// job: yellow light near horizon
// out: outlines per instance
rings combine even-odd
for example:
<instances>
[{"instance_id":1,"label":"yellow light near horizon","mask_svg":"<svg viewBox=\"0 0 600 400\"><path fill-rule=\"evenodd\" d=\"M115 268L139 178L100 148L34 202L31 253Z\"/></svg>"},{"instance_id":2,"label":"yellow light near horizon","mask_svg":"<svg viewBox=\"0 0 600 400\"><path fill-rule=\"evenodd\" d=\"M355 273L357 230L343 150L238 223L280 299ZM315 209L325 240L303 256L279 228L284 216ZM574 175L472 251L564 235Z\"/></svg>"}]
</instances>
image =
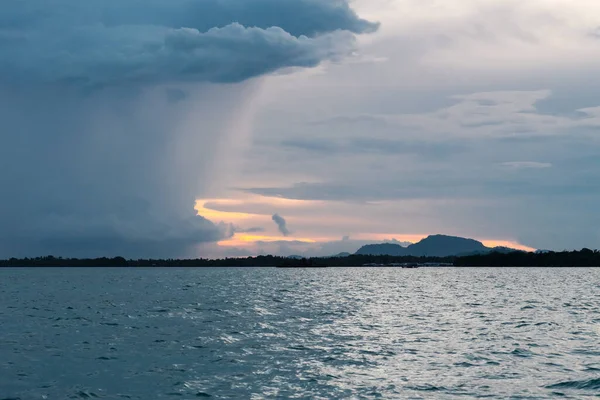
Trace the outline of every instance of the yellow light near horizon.
<instances>
[{"instance_id":1,"label":"yellow light near horizon","mask_svg":"<svg viewBox=\"0 0 600 400\"><path fill-rule=\"evenodd\" d=\"M223 211L208 207L206 206L210 203L217 205L229 206L260 205L268 205L280 208L294 208L305 207L321 203L320 201L313 201L289 199L256 195L248 195L241 199L218 198L206 199L197 199L195 207L198 214L214 222L224 221L227 222L234 222L245 219L271 217L271 213L253 213L230 211Z\"/></svg>"},{"instance_id":2,"label":"yellow light near horizon","mask_svg":"<svg viewBox=\"0 0 600 400\"><path fill-rule=\"evenodd\" d=\"M416 243L423 239L429 235L423 234L396 234L382 233L384 234L376 233L371 233L369 234L362 234L356 235L351 237L352 240L375 241L382 241L380 242L395 240L402 242Z\"/></svg>"},{"instance_id":3,"label":"yellow light near horizon","mask_svg":"<svg viewBox=\"0 0 600 400\"><path fill-rule=\"evenodd\" d=\"M307 238L285 237L276 236L258 235L240 234L236 234L231 238L217 243L221 246L229 247L236 246L241 247L259 242L269 243L280 242L300 242L309 244L318 243L313 239Z\"/></svg>"},{"instance_id":4,"label":"yellow light near horizon","mask_svg":"<svg viewBox=\"0 0 600 400\"><path fill-rule=\"evenodd\" d=\"M518 250L528 251L529 252L533 252L537 250L537 249L520 244L516 242L511 241L493 240L483 240L482 243L487 247L506 247Z\"/></svg>"},{"instance_id":5,"label":"yellow light near horizon","mask_svg":"<svg viewBox=\"0 0 600 400\"><path fill-rule=\"evenodd\" d=\"M235 201L231 201L227 199L210 199L206 200L197 200L195 208L199 215L214 222L218 222L223 221L231 222L236 220L247 219L259 216L258 214L246 213L238 212L220 211L205 207L206 204L213 201L217 201L222 203L235 204L244 204L241 202Z\"/></svg>"}]
</instances>

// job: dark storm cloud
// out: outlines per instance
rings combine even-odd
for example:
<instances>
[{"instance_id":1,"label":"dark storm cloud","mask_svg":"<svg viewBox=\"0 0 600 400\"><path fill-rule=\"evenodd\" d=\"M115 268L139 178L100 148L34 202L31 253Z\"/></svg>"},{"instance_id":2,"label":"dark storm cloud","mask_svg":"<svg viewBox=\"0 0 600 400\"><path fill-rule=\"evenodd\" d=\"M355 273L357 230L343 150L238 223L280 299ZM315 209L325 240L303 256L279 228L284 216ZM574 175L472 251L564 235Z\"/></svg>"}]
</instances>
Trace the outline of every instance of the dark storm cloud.
<instances>
[{"instance_id":1,"label":"dark storm cloud","mask_svg":"<svg viewBox=\"0 0 600 400\"><path fill-rule=\"evenodd\" d=\"M165 257L193 256L198 244L218 241L234 234L231 226L217 225L195 214L195 199L207 194L209 184L227 175L227 157L232 151L223 147L237 131L230 125L247 105L256 83L245 80L291 67L312 67L326 60L335 60L353 51L355 34L374 31L378 25L360 19L345 1L310 0L3 0L0 11L0 186L8 190L0 212L0 257L51 254L62 256L122 255L128 257L160 256Z\"/></svg>"},{"instance_id":2,"label":"dark storm cloud","mask_svg":"<svg viewBox=\"0 0 600 400\"><path fill-rule=\"evenodd\" d=\"M171 104L162 90L150 90L144 95L125 96L119 91L103 91L90 96L75 95L70 90L14 88L0 92L0 118L3 122L3 129L0 133L0 184L12 194L4 198L0 216L0 256L28 256L46 254L65 256L120 255L128 257L142 257L149 253L163 257L193 255L194 245L223 239L231 235L230 230L195 215L194 202L202 187L201 173L211 167L215 138L221 131L220 107L231 108L238 100L219 89L207 90L214 105L202 104L203 132L182 130L178 124L185 112L186 102Z\"/></svg>"},{"instance_id":3,"label":"dark storm cloud","mask_svg":"<svg viewBox=\"0 0 600 400\"><path fill-rule=\"evenodd\" d=\"M186 221L187 228L182 231L182 221L172 221L172 225L177 225L168 228L173 234L157 235L155 231L152 236L136 236L125 234L116 227L107 224L100 229L96 226L78 226L62 232L55 232L55 236L43 235L37 235L33 232L29 232L25 235L15 236L19 229L14 229L10 236L4 239L0 248L14 256L30 256L33 250L37 255L50 254L57 254L78 257L112 257L116 256L158 258L173 255L181 255L198 244L215 242L232 236L226 226L216 225L201 217L194 217Z\"/></svg>"},{"instance_id":4,"label":"dark storm cloud","mask_svg":"<svg viewBox=\"0 0 600 400\"><path fill-rule=\"evenodd\" d=\"M95 87L105 85L183 81L237 82L288 67L312 67L327 59L333 59L347 54L353 49L354 33L370 32L378 28L376 24L358 18L346 2L323 0L141 0L66 0L58 1L32 0L26 1L4 0L0 20L0 79L6 82L21 84L36 82L77 84Z\"/></svg>"},{"instance_id":5,"label":"dark storm cloud","mask_svg":"<svg viewBox=\"0 0 600 400\"><path fill-rule=\"evenodd\" d=\"M288 231L286 220L278 214L274 214L271 219L277 224L279 232L283 235L287 237L290 233L289 229Z\"/></svg>"}]
</instances>

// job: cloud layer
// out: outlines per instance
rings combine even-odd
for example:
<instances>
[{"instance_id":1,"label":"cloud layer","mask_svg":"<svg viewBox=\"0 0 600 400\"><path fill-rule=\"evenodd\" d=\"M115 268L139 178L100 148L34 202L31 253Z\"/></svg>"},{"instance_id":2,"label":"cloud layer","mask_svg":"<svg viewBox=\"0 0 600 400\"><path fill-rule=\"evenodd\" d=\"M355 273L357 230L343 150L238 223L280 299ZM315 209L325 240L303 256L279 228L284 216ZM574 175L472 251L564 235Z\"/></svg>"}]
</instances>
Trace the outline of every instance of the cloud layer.
<instances>
[{"instance_id":1,"label":"cloud layer","mask_svg":"<svg viewBox=\"0 0 600 400\"><path fill-rule=\"evenodd\" d=\"M311 224L317 224L319 229L311 228L304 215L286 210L286 216L294 221L295 232L302 237L311 237L308 228L319 234L326 229L330 235L361 234L339 220L342 215L353 215L352 225L361 227L362 232L408 234L437 232L481 239L515 241L532 247L553 249L598 247L600 233L594 205L600 198L600 191L594 183L600 178L598 97L577 87L529 90L495 90L494 82L478 93L459 88L449 93L437 87L421 92L408 88L404 91L381 90L378 97L352 98L352 89L334 86L286 89L291 104L299 98L308 105L304 125L294 113L278 121L275 113L291 106L280 102L271 106L274 111L264 115L262 132L250 157L245 184L239 186L248 193L329 205L313 210ZM345 99L347 112L335 113L328 118L315 118L319 109L343 108L334 99ZM267 171L261 159L280 166L268 179L258 178ZM390 106L389 98L399 98L398 102ZM402 104L407 96L414 104ZM420 103L421 110L414 110L415 103ZM340 204L349 205L342 212Z\"/></svg>"},{"instance_id":2,"label":"cloud layer","mask_svg":"<svg viewBox=\"0 0 600 400\"><path fill-rule=\"evenodd\" d=\"M0 18L0 79L5 83L21 85L32 83L66 83L95 87L108 85L166 83L186 81L237 82L288 67L312 67L324 60L334 59L347 54L354 48L354 33L374 31L378 25L358 18L346 2L332 2L325 0L177 0L125 1L105 0L63 0L59 2L6 0L3 4L3 12Z\"/></svg>"}]
</instances>

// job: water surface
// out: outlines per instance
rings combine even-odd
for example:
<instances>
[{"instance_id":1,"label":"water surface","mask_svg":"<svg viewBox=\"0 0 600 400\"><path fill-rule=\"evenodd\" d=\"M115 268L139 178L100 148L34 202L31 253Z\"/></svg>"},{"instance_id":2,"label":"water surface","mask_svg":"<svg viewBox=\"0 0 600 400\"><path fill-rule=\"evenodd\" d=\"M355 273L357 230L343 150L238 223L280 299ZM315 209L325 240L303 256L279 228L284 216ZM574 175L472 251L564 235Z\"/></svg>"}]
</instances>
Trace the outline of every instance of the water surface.
<instances>
[{"instance_id":1,"label":"water surface","mask_svg":"<svg viewBox=\"0 0 600 400\"><path fill-rule=\"evenodd\" d=\"M529 269L423 268L414 270L385 268L337 268L310 270L285 270L270 268L205 269L0 269L0 399L194 399L198 398L261 399L292 398L316 399L405 398L449 399L490 398L506 399L589 398L600 396L600 269Z\"/></svg>"}]
</instances>

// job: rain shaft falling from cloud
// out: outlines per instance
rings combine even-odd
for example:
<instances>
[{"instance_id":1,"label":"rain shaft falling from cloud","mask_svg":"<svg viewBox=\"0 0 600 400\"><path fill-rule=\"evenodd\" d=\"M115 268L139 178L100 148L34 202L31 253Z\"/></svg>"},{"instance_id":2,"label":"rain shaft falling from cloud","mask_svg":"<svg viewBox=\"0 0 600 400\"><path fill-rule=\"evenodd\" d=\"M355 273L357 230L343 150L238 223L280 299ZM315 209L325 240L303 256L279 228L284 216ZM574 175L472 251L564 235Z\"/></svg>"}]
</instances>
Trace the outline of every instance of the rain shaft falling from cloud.
<instances>
[{"instance_id":1,"label":"rain shaft falling from cloud","mask_svg":"<svg viewBox=\"0 0 600 400\"><path fill-rule=\"evenodd\" d=\"M313 67L324 61L342 58L354 50L354 35L375 30L377 25L359 18L346 2L319 0L150 0L143 2L132 0L62 0L58 2L5 0L0 18L0 119L4 122L0 137L0 185L11 190L0 212L0 256L42 255L85 256L114 255L159 257L188 255L198 243L216 241L230 234L231 230L195 215L193 208L195 198L202 195L209 182L217 180L226 164L214 164L222 155L214 149L226 147L231 135L229 121L244 109L254 89L249 79L290 67Z\"/></svg>"}]
</instances>

